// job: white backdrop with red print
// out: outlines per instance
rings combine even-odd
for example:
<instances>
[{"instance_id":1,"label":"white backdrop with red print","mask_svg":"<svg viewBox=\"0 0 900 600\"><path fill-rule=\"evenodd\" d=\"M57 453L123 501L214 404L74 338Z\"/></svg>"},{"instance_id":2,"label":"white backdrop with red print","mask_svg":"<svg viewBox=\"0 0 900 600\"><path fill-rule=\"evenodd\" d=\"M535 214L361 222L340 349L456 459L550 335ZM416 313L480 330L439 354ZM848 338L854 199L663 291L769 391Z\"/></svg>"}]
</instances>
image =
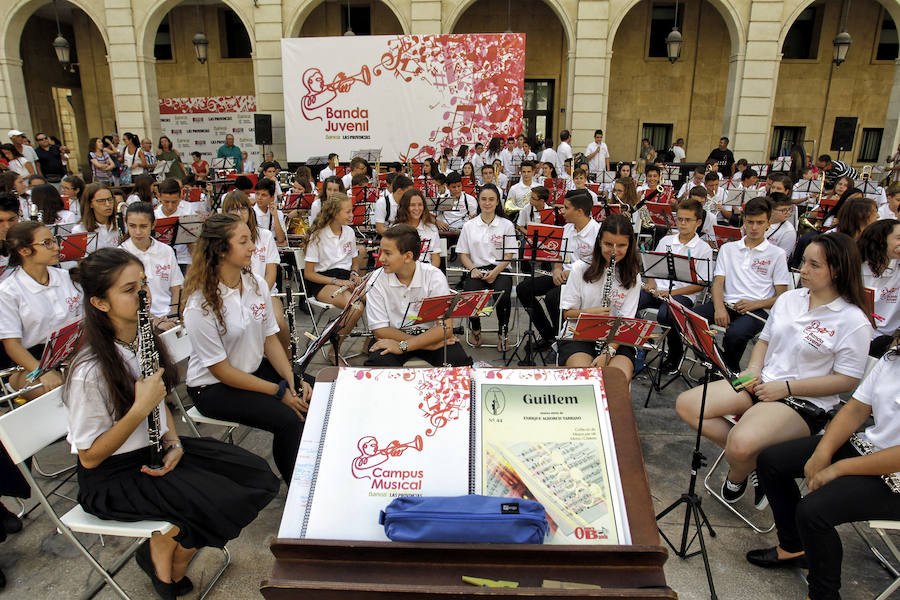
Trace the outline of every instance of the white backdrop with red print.
<instances>
[{"instance_id":1,"label":"white backdrop with red print","mask_svg":"<svg viewBox=\"0 0 900 600\"><path fill-rule=\"evenodd\" d=\"M162 133L172 140L174 148L180 152L183 161L189 165L192 160L190 152L199 151L203 159L209 161L215 157L227 134L232 134L235 139L235 145L248 152L248 156L255 159L257 166L261 163L261 149L255 144L254 125L254 113L256 109L256 100L254 96L219 96L208 97L160 98L159 103Z\"/></svg>"}]
</instances>

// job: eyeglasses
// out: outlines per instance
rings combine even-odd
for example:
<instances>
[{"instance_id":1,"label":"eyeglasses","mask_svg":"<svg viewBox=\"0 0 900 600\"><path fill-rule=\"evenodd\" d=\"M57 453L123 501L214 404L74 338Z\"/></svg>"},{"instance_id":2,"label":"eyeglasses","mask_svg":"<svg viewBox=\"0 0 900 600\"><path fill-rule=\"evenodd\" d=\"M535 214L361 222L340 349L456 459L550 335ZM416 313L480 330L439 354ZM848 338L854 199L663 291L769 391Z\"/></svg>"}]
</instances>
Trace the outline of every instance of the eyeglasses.
<instances>
[{"instance_id":1,"label":"eyeglasses","mask_svg":"<svg viewBox=\"0 0 900 600\"><path fill-rule=\"evenodd\" d=\"M94 198L93 201L94 202L98 204L112 204L114 203L114 199L110 197L111 198Z\"/></svg>"},{"instance_id":2,"label":"eyeglasses","mask_svg":"<svg viewBox=\"0 0 900 600\"><path fill-rule=\"evenodd\" d=\"M249 207L245 207L241 206L243 207L236 207L228 209L227 213L231 214L244 213L249 213Z\"/></svg>"},{"instance_id":3,"label":"eyeglasses","mask_svg":"<svg viewBox=\"0 0 900 600\"><path fill-rule=\"evenodd\" d=\"M43 246L48 249L52 249L53 248L58 247L58 240L54 237L46 238L45 240L31 244L33 246Z\"/></svg>"},{"instance_id":4,"label":"eyeglasses","mask_svg":"<svg viewBox=\"0 0 900 600\"><path fill-rule=\"evenodd\" d=\"M697 219L695 218L682 218L676 217L676 219L677 223L682 224L688 224L697 221Z\"/></svg>"}]
</instances>

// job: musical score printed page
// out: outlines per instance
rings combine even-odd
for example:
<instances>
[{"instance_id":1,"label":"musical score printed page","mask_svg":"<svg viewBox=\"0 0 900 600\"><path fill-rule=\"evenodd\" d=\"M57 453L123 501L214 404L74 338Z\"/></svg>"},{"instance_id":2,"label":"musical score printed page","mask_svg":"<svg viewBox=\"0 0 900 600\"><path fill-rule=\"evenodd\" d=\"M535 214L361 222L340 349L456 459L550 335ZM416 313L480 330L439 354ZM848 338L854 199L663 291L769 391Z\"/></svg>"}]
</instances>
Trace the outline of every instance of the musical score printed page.
<instances>
[{"instance_id":1,"label":"musical score printed page","mask_svg":"<svg viewBox=\"0 0 900 600\"><path fill-rule=\"evenodd\" d=\"M536 499L546 508L552 532L544 543L563 544L630 544L630 536L601 373L599 369L479 369L474 374L476 433L476 474L481 493L492 496L512 496Z\"/></svg>"}]
</instances>

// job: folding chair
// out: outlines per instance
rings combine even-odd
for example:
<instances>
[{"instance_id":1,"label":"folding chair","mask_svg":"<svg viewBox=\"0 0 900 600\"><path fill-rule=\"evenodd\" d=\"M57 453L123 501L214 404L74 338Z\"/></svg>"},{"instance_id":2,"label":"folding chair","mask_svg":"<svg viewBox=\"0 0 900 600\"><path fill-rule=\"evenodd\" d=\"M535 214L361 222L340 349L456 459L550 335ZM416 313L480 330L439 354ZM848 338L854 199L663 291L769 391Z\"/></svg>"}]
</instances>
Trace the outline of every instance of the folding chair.
<instances>
[{"instance_id":1,"label":"folding chair","mask_svg":"<svg viewBox=\"0 0 900 600\"><path fill-rule=\"evenodd\" d=\"M25 463L28 458L66 434L68 429L68 416L66 408L62 401L62 387L56 389L33 400L19 408L0 417L0 440L59 532L68 539L102 577L85 591L81 599L91 598L105 585L109 585L122 599L129 600L130 596L115 581L114 576L131 557L143 541L156 533L165 534L174 527L171 523L164 521L123 522L100 519L87 513L78 505L60 517L35 479ZM138 538L109 568L103 567L74 534L81 533ZM207 585L200 596L202 600L230 563L230 555L227 548L223 548L224 563Z\"/></svg>"},{"instance_id":2,"label":"folding chair","mask_svg":"<svg viewBox=\"0 0 900 600\"><path fill-rule=\"evenodd\" d=\"M900 587L900 571L871 541L861 528L859 523L852 523L853 526L864 542L882 565L894 578L891 584L874 600L885 600ZM868 526L878 534L893 556L895 563L900 563L900 552L887 531L900 531L900 521L871 520L867 522Z\"/></svg>"},{"instance_id":3,"label":"folding chair","mask_svg":"<svg viewBox=\"0 0 900 600\"><path fill-rule=\"evenodd\" d=\"M200 437L197 423L206 424L226 428L225 433L220 439L234 443L233 433L240 425L239 423L220 420L205 416L194 406L186 410L180 395L176 389L171 392L169 396L176 405L184 420L188 425L196 437ZM159 338L166 350L171 361L176 365L188 359L191 352L191 344L187 333L181 325L162 333Z\"/></svg>"}]
</instances>

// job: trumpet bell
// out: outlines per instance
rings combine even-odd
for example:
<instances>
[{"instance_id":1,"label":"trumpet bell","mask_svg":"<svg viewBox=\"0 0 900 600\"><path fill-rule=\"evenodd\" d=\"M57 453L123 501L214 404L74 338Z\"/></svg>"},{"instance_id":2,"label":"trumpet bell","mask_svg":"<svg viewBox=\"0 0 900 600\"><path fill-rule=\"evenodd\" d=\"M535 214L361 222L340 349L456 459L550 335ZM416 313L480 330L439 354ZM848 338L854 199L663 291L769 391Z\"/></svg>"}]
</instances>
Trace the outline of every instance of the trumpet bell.
<instances>
[{"instance_id":1,"label":"trumpet bell","mask_svg":"<svg viewBox=\"0 0 900 600\"><path fill-rule=\"evenodd\" d=\"M368 66L364 65L363 66L359 74L359 76L364 85L368 86L371 82L371 76L370 71Z\"/></svg>"}]
</instances>

